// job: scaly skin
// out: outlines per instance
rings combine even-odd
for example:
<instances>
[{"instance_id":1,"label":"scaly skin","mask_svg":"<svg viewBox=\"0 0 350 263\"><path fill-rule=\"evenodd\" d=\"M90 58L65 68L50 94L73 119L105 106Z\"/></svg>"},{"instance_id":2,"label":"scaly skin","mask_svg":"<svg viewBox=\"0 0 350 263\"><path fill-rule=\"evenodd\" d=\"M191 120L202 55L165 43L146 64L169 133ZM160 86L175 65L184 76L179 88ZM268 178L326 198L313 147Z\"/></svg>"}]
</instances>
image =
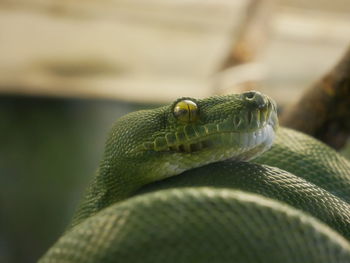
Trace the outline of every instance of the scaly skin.
<instances>
[{"instance_id":1,"label":"scaly skin","mask_svg":"<svg viewBox=\"0 0 350 263\"><path fill-rule=\"evenodd\" d=\"M201 100L182 98L170 105L155 109L128 114L116 122L107 141L105 154L97 174L87 192L86 197L74 218L71 227L43 257L40 262L283 262L350 262L350 205L350 163L335 152L319 142L303 134L282 128L278 131L275 145L268 151L278 126L275 103L266 96L256 92L250 92L238 95L219 96ZM253 163L243 162L256 157L261 154Z\"/></svg>"},{"instance_id":2,"label":"scaly skin","mask_svg":"<svg viewBox=\"0 0 350 263\"><path fill-rule=\"evenodd\" d=\"M248 92L243 94L216 97L200 100L190 99L198 105L198 118L193 122L180 121L174 114L174 110L177 104L188 98L180 98L170 105L155 109L135 112L129 114L117 120L113 127L106 145L105 154L100 166L98 173L88 192L85 200L73 221L73 226L77 224L82 220L96 213L105 207L129 197L142 186L165 178L179 174L184 171L210 163L230 159L248 160L261 153L270 147L273 139L274 131L278 126L275 103L266 96L259 93ZM260 142L248 145L244 137L264 128L267 132Z\"/></svg>"}]
</instances>

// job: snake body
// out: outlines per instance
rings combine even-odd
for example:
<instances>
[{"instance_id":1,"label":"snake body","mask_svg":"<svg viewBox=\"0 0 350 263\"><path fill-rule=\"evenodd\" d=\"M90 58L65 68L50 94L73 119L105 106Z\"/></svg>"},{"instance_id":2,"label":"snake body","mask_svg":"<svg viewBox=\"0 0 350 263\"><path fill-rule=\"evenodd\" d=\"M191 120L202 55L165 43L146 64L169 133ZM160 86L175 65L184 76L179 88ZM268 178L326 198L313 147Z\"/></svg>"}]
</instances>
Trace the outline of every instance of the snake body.
<instances>
[{"instance_id":1,"label":"snake body","mask_svg":"<svg viewBox=\"0 0 350 263\"><path fill-rule=\"evenodd\" d=\"M81 205L68 229L40 260L40 262L325 262L350 262L350 165L347 160L322 143L304 134L284 128L278 128L276 105L270 98L257 92L247 92L242 94L213 97L201 100L181 98L169 105L155 109L131 113L117 120L106 143L105 155ZM275 143L271 146L275 136Z\"/></svg>"}]
</instances>

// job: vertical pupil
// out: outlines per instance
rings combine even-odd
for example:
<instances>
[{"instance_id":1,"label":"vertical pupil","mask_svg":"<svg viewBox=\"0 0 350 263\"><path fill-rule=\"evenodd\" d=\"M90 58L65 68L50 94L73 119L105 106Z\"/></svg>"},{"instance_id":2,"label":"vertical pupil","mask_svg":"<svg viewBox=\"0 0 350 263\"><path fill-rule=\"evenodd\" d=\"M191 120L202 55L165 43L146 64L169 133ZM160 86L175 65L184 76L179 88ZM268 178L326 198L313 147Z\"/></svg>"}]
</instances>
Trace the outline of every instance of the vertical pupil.
<instances>
[{"instance_id":1,"label":"vertical pupil","mask_svg":"<svg viewBox=\"0 0 350 263\"><path fill-rule=\"evenodd\" d=\"M191 122L195 121L195 120L197 117L197 106L193 101L187 100L183 100L179 102L178 102L176 106L175 105L174 113L175 115L180 121L188 123Z\"/></svg>"},{"instance_id":2,"label":"vertical pupil","mask_svg":"<svg viewBox=\"0 0 350 263\"><path fill-rule=\"evenodd\" d=\"M187 107L188 117L189 122L191 119L191 112L190 105L188 104L186 104Z\"/></svg>"}]
</instances>

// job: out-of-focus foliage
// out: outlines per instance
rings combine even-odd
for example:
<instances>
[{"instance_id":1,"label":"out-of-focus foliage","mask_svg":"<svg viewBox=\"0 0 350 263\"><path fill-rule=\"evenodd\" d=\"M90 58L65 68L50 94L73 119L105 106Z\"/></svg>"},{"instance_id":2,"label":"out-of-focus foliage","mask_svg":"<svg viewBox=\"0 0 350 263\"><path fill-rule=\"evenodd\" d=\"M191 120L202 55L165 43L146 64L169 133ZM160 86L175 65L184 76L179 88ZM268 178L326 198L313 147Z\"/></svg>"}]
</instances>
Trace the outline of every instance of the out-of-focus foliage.
<instances>
[{"instance_id":1,"label":"out-of-focus foliage","mask_svg":"<svg viewBox=\"0 0 350 263\"><path fill-rule=\"evenodd\" d=\"M0 262L35 262L58 237L67 225L85 187L97 167L103 150L105 135L114 119L130 111L135 110L141 106L115 102L101 101L90 101L5 97L1 97L0 102L0 185Z\"/></svg>"}]
</instances>

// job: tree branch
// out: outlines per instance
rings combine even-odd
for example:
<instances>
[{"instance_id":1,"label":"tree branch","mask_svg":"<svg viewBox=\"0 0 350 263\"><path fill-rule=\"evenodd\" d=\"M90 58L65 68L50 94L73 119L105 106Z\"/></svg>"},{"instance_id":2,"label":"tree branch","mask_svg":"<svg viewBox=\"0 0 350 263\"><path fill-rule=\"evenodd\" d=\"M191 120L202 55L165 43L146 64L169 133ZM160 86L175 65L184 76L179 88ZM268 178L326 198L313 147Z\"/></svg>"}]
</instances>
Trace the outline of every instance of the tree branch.
<instances>
[{"instance_id":1,"label":"tree branch","mask_svg":"<svg viewBox=\"0 0 350 263\"><path fill-rule=\"evenodd\" d=\"M340 149L345 145L346 141L350 134L350 46L349 49L337 65L326 75L312 86L296 104L286 109L280 119L281 125L288 127L304 132L317 138L336 149Z\"/></svg>"}]
</instances>

